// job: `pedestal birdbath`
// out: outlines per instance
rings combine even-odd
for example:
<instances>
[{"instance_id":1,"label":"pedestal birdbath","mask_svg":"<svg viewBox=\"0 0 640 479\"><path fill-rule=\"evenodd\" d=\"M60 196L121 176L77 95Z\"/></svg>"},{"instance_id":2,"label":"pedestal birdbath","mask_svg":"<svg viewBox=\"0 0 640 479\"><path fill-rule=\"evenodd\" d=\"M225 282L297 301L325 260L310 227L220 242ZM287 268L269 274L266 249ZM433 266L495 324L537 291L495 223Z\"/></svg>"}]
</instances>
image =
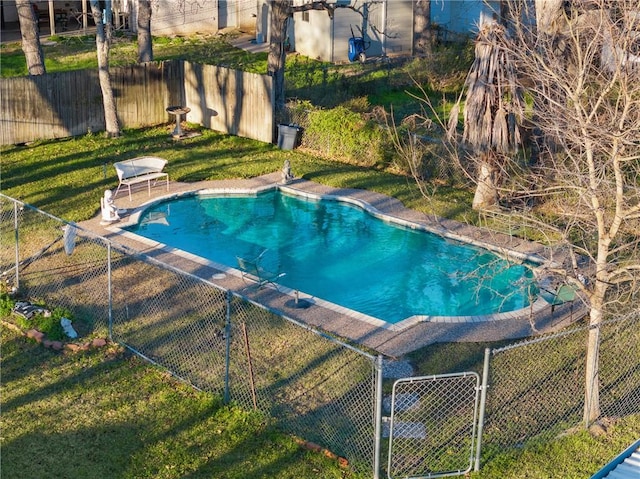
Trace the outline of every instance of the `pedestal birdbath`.
<instances>
[{"instance_id":1,"label":"pedestal birdbath","mask_svg":"<svg viewBox=\"0 0 640 479\"><path fill-rule=\"evenodd\" d=\"M182 106L171 106L165 109L169 114L174 115L176 119L176 126L172 134L173 138L181 138L185 136L183 131L181 127L181 115L185 115L190 112L190 108ZM186 115L185 118L186 121Z\"/></svg>"}]
</instances>

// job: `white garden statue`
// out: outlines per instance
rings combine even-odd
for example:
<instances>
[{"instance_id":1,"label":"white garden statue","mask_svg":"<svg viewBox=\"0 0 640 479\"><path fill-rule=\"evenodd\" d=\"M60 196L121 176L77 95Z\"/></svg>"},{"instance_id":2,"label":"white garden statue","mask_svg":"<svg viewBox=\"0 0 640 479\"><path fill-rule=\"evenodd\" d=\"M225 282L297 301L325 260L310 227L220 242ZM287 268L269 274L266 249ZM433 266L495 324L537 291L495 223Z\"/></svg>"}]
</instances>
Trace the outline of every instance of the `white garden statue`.
<instances>
[{"instance_id":1,"label":"white garden statue","mask_svg":"<svg viewBox=\"0 0 640 479\"><path fill-rule=\"evenodd\" d=\"M114 203L113 199L113 195L111 190L106 190L103 197L101 199L101 205L102 219L101 224L108 224L119 220L120 218L118 211L118 209Z\"/></svg>"},{"instance_id":2,"label":"white garden statue","mask_svg":"<svg viewBox=\"0 0 640 479\"><path fill-rule=\"evenodd\" d=\"M287 160L285 160L284 165L282 171L282 181L285 185L289 183L293 180L294 176L292 172L291 171L290 162L287 158Z\"/></svg>"}]
</instances>

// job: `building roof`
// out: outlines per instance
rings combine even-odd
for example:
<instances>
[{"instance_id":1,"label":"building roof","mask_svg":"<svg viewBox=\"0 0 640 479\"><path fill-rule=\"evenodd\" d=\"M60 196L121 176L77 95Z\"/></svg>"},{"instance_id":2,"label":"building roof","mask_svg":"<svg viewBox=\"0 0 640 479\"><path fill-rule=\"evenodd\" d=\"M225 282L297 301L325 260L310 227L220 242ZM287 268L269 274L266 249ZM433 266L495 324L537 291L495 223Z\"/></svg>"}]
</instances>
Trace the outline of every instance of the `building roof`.
<instances>
[{"instance_id":1,"label":"building roof","mask_svg":"<svg viewBox=\"0 0 640 479\"><path fill-rule=\"evenodd\" d=\"M601 469L601 470L591 477L591 479L636 479L640 477L640 439L639 439Z\"/></svg>"}]
</instances>

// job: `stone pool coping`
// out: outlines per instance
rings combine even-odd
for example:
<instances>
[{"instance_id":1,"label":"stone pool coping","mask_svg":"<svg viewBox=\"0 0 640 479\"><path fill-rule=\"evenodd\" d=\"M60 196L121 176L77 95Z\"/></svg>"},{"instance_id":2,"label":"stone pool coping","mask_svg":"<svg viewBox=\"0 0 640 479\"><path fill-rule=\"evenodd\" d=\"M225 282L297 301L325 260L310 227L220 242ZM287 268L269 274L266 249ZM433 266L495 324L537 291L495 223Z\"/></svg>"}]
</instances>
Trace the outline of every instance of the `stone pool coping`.
<instances>
[{"instance_id":1,"label":"stone pool coping","mask_svg":"<svg viewBox=\"0 0 640 479\"><path fill-rule=\"evenodd\" d=\"M277 187L286 192L314 198L332 198L358 205L376 216L395 221L406 226L419 228L453 239L489 249L503 256L540 263L546 261L545 250L541 245L491 231L436 217L405 208L398 200L378 193L359 189L333 188L303 179L296 179L285 185L280 183L280 172L254 178L187 183L171 182L169 191L155 187L149 197L146 189L135 191L131 202L125 194L115 199L116 207L126 210L119 223L102 226L100 216L79 225L120 244L152 256L159 260L208 280L226 289L230 289L293 319L321 329L391 357L399 357L407 353L436 342L468 341L492 341L521 338L557 330L578 318L581 308L578 301L552 306L540 296L530 307L518 311L480 316L432 317L414 316L394 325L316 298L301 294L300 298L312 302L309 308L293 308L291 298L295 292L288 288L248 288L236 269L215 263L185 252L179 252L153 241L122 231L121 227L137 222L140 215L146 208L158 201L193 194L251 194Z\"/></svg>"}]
</instances>

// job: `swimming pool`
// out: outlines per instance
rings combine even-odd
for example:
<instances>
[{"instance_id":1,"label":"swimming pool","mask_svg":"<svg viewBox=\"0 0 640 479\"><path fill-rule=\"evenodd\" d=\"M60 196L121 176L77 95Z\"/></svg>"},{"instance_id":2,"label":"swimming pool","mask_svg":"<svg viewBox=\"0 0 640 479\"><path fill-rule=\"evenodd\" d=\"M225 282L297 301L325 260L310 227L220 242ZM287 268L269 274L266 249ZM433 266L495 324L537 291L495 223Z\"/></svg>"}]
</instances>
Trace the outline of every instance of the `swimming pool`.
<instances>
[{"instance_id":1,"label":"swimming pool","mask_svg":"<svg viewBox=\"0 0 640 479\"><path fill-rule=\"evenodd\" d=\"M277 283L293 290L364 314L395 325L410 318L436 316L481 316L518 310L526 307L538 297L533 272L527 265L505 259L485 249L451 240L425 231L382 220L359 207L340 201L303 198L273 189L259 194L208 195L196 194L155 203L142 213L137 224L126 228L135 234L233 268L237 266L236 256L252 258L264 252L262 265L267 269L286 273Z\"/></svg>"}]
</instances>

